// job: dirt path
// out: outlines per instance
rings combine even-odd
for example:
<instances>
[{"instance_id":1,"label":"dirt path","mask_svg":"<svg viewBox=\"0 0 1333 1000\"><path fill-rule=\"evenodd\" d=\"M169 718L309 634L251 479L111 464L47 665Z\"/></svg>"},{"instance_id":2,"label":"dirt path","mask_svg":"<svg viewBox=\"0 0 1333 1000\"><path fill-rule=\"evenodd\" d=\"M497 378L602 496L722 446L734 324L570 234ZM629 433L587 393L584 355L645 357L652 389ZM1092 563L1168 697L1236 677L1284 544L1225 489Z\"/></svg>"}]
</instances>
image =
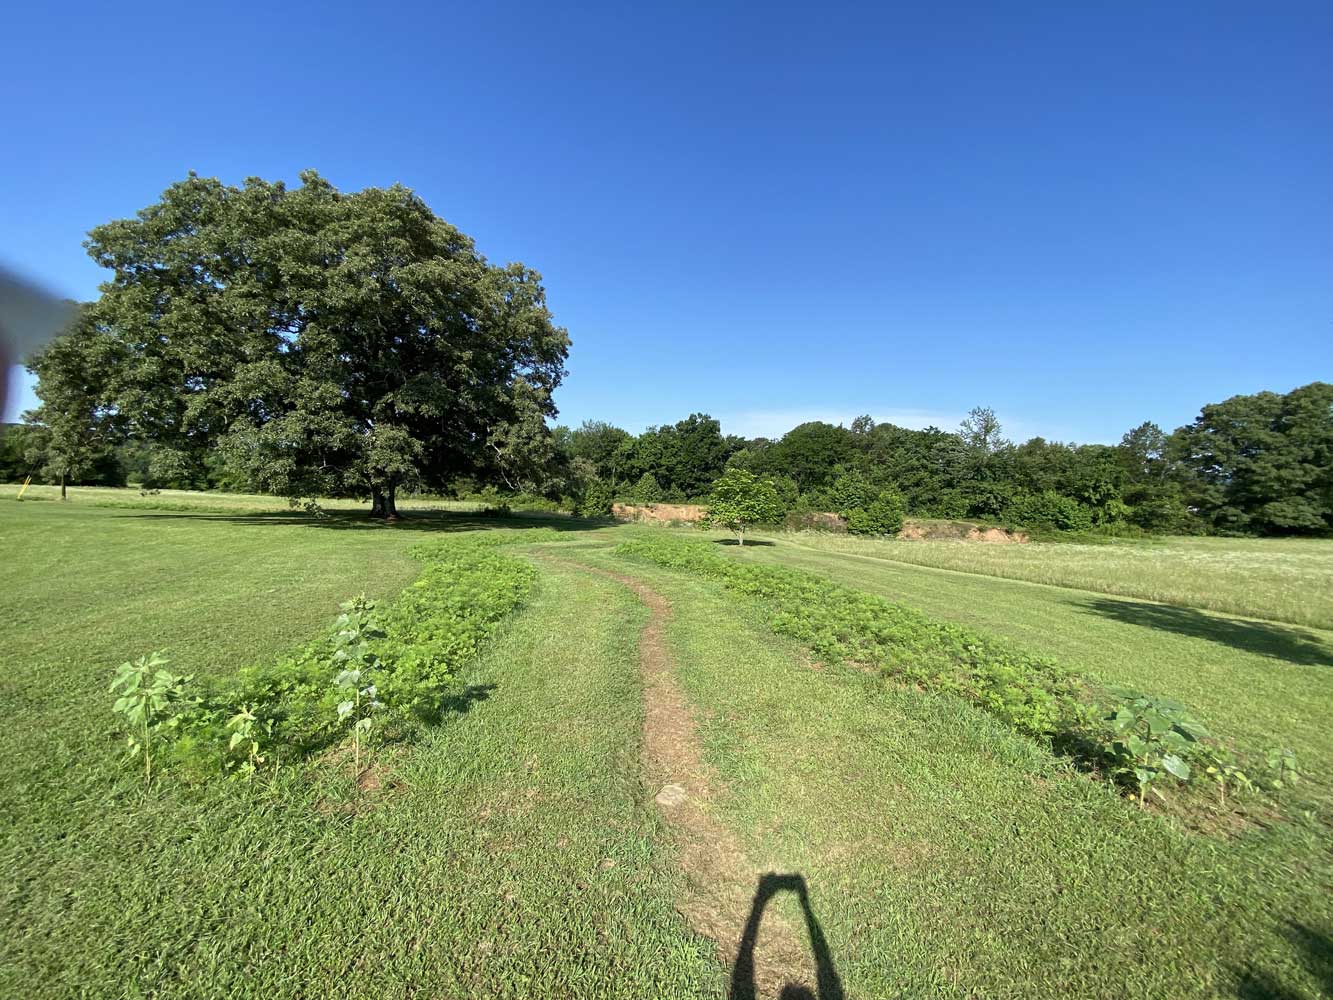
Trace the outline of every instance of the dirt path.
<instances>
[{"instance_id":1,"label":"dirt path","mask_svg":"<svg viewBox=\"0 0 1333 1000\"><path fill-rule=\"evenodd\" d=\"M764 914L753 912L761 877L772 874L750 863L735 836L714 818L707 807L715 798L718 780L703 760L693 714L675 678L675 666L665 634L673 611L668 599L635 578L588 565L544 556L549 560L609 579L630 588L651 611L638 643L645 709L642 751L644 777L662 815L675 835L688 888L676 906L694 930L715 940L727 968L735 969L730 996L735 1000L757 997L813 997L818 984L821 996L833 995L828 982L817 983L817 971L807 934L771 912Z\"/></svg>"}]
</instances>

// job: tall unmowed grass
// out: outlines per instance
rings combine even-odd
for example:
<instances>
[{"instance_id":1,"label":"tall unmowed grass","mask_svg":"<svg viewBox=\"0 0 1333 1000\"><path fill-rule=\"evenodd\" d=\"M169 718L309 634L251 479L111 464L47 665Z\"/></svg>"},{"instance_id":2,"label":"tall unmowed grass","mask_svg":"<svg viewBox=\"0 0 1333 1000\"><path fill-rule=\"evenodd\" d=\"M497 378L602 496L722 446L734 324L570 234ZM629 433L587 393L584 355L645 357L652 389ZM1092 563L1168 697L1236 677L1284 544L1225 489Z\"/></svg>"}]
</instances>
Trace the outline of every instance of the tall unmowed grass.
<instances>
[{"instance_id":1,"label":"tall unmowed grass","mask_svg":"<svg viewBox=\"0 0 1333 1000\"><path fill-rule=\"evenodd\" d=\"M1097 545L1044 542L1002 545L944 541L855 538L811 532L782 535L786 541L821 550L922 566L1074 588L1320 628L1333 628L1333 540L1174 537L1148 541L1123 540Z\"/></svg>"}]
</instances>

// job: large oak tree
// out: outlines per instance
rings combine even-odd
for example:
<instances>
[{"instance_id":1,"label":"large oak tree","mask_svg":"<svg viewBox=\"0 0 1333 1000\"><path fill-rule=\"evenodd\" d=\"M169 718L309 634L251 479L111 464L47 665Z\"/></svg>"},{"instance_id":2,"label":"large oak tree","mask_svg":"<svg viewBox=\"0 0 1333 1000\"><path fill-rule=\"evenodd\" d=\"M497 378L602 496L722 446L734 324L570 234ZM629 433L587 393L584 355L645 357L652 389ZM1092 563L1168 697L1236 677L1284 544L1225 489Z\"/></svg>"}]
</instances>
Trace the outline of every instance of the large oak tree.
<instances>
[{"instance_id":1,"label":"large oak tree","mask_svg":"<svg viewBox=\"0 0 1333 1000\"><path fill-rule=\"evenodd\" d=\"M540 436L546 428L533 414L554 415L551 394L563 377L569 336L552 322L538 273L520 264L492 265L478 253L472 240L440 218L415 194L402 186L342 193L314 172L305 172L298 187L251 178L241 188L191 175L133 218L94 228L87 244L91 257L113 273L95 307L96 320L120 361L110 381L114 406L136 438L153 442L159 469L186 473L214 448L255 487L290 497L369 496L376 515L394 516L396 491L405 486L439 488L516 450L515 423Z\"/></svg>"}]
</instances>

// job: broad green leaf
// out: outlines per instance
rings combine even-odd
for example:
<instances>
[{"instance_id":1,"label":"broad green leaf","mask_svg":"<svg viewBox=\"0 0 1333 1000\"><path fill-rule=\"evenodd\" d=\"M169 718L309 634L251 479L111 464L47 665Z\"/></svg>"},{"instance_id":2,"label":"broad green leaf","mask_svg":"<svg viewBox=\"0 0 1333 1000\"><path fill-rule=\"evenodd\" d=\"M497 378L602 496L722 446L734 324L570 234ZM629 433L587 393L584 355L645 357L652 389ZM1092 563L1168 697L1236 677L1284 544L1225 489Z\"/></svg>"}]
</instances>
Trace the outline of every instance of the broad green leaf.
<instances>
[{"instance_id":1,"label":"broad green leaf","mask_svg":"<svg viewBox=\"0 0 1333 1000\"><path fill-rule=\"evenodd\" d=\"M1191 775L1191 770L1189 764L1175 754L1168 754L1163 757L1162 762L1163 767L1170 773L1182 781L1188 781Z\"/></svg>"}]
</instances>

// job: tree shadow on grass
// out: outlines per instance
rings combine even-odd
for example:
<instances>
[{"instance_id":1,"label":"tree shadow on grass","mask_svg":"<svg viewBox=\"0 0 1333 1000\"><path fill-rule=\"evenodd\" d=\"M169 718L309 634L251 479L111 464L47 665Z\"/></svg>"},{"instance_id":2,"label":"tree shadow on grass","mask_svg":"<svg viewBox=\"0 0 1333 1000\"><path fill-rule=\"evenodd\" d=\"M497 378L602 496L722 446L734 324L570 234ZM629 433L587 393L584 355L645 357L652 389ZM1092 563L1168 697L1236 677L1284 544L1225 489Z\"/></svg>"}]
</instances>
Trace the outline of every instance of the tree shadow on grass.
<instances>
[{"instance_id":1,"label":"tree shadow on grass","mask_svg":"<svg viewBox=\"0 0 1333 1000\"><path fill-rule=\"evenodd\" d=\"M1299 951L1301 962L1313 983L1317 995L1333 995L1333 939L1326 933L1300 923L1289 923L1285 935ZM1311 995L1293 984L1284 984L1274 975L1250 964L1237 969L1239 980L1236 993L1239 1000L1296 1000Z\"/></svg>"},{"instance_id":2,"label":"tree shadow on grass","mask_svg":"<svg viewBox=\"0 0 1333 1000\"><path fill-rule=\"evenodd\" d=\"M744 547L761 546L771 547L775 545L774 541L759 539L749 539L744 542ZM715 539L715 544L727 546L739 546L741 543L736 539L730 538Z\"/></svg>"},{"instance_id":3,"label":"tree shadow on grass","mask_svg":"<svg viewBox=\"0 0 1333 1000\"><path fill-rule=\"evenodd\" d=\"M243 525L281 525L345 531L400 531L463 532L504 528L548 528L563 532L581 532L619 526L623 523L610 519L588 519L535 512L531 513L520 512L503 516L482 515L474 512L434 511L404 511L393 521L372 518L361 512L332 512L319 516L293 511L255 512L240 514L141 511L114 516L128 518L157 518L169 520L192 520Z\"/></svg>"},{"instance_id":4,"label":"tree shadow on grass","mask_svg":"<svg viewBox=\"0 0 1333 1000\"><path fill-rule=\"evenodd\" d=\"M493 692L499 686L493 682L484 684L469 684L456 694L448 696L441 701L438 714L440 718L450 715L459 714L465 714L470 711L474 704L488 700Z\"/></svg>"},{"instance_id":5,"label":"tree shadow on grass","mask_svg":"<svg viewBox=\"0 0 1333 1000\"><path fill-rule=\"evenodd\" d=\"M728 1000L756 1000L757 990L754 955L764 911L770 901L780 892L789 891L796 893L801 906L811 947L815 959L817 994L804 985L790 982L783 986L780 996L781 1000L844 1000L844 991L832 959L830 948L810 905L808 890L804 877L798 874L782 875L770 873L760 877L743 933L731 979Z\"/></svg>"},{"instance_id":6,"label":"tree shadow on grass","mask_svg":"<svg viewBox=\"0 0 1333 1000\"><path fill-rule=\"evenodd\" d=\"M1333 666L1333 649L1317 635L1303 629L1266 622L1218 617L1195 609L1106 598L1097 598L1080 603L1085 610L1118 621L1224 644L1246 651L1302 665Z\"/></svg>"}]
</instances>

